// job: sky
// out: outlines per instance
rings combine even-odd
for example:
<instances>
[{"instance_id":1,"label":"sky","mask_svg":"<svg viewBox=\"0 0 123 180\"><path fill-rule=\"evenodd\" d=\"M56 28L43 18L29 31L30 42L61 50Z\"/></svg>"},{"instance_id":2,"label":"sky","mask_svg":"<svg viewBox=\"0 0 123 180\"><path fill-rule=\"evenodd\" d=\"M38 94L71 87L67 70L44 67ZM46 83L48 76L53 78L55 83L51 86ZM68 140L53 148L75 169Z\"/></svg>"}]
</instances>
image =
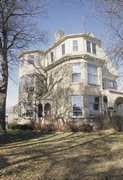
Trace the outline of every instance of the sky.
<instances>
[{"instance_id":1,"label":"sky","mask_svg":"<svg viewBox=\"0 0 123 180\"><path fill-rule=\"evenodd\" d=\"M101 40L102 40L102 45L106 44L105 43L104 36L105 32L105 28L103 24L99 21L95 20L91 14L90 8L91 9L90 5L87 3L85 8L80 2L76 0L73 4L71 1L67 2L64 0L51 0L48 7L48 11L46 15L43 18L39 19L38 18L39 28L44 29L48 31L48 35L49 41L46 45L42 44L41 43L38 47L39 50L45 50L49 47L54 43L54 33L59 30L63 30L65 34L69 34L86 33L91 32L95 35L94 36ZM13 105L17 104L18 100L18 83L18 75L19 73L18 68L14 75L16 82L16 84L13 80L9 79L8 90L7 103L7 107L13 106ZM36 49L34 48L30 46L30 49Z\"/></svg>"}]
</instances>

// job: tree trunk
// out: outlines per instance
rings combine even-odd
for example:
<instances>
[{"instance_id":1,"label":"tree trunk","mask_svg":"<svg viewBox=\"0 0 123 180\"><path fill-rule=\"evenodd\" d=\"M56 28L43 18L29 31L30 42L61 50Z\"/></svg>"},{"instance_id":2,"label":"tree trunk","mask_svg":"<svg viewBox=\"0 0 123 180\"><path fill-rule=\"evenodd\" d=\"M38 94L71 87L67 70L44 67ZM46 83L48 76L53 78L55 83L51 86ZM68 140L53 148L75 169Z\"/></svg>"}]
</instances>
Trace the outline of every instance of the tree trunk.
<instances>
[{"instance_id":1,"label":"tree trunk","mask_svg":"<svg viewBox=\"0 0 123 180\"><path fill-rule=\"evenodd\" d=\"M6 94L5 93L1 93L0 96L0 132L5 133L6 131L6 120L5 122L6 118L5 120L6 116Z\"/></svg>"},{"instance_id":2,"label":"tree trunk","mask_svg":"<svg viewBox=\"0 0 123 180\"><path fill-rule=\"evenodd\" d=\"M7 94L8 78L8 71L7 56L7 51L5 47L2 52L2 64L1 62L2 66L2 81L0 87L0 132L5 133L6 131L6 100Z\"/></svg>"}]
</instances>

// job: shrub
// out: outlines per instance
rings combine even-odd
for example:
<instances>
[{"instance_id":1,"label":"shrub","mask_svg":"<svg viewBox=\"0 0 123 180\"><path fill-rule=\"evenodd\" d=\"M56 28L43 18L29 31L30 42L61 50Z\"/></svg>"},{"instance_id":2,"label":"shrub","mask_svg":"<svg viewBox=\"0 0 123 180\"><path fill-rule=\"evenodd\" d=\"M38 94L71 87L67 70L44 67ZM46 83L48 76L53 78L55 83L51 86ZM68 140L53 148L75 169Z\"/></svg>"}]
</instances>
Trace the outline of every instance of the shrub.
<instances>
[{"instance_id":1,"label":"shrub","mask_svg":"<svg viewBox=\"0 0 123 180\"><path fill-rule=\"evenodd\" d=\"M63 125L62 130L60 125L59 130L61 130L67 132L92 132L93 130L93 126L92 125L83 123L84 124L70 124L68 123L67 125Z\"/></svg>"},{"instance_id":2,"label":"shrub","mask_svg":"<svg viewBox=\"0 0 123 180\"><path fill-rule=\"evenodd\" d=\"M58 131L58 125L52 124L46 124L36 123L35 126L35 130L40 130L42 132L54 132Z\"/></svg>"},{"instance_id":3,"label":"shrub","mask_svg":"<svg viewBox=\"0 0 123 180\"><path fill-rule=\"evenodd\" d=\"M9 129L16 130L16 129L21 130L35 130L43 132L59 132L57 131L62 132L92 132L93 130L93 126L92 126L89 124L69 124L69 123L66 125L50 124L45 124L37 123L33 124L35 123L25 124L17 124L15 121L14 123L10 123L8 126Z\"/></svg>"},{"instance_id":4,"label":"shrub","mask_svg":"<svg viewBox=\"0 0 123 180\"><path fill-rule=\"evenodd\" d=\"M78 132L79 130L79 128L77 124L67 124L68 128L66 129L71 132Z\"/></svg>"},{"instance_id":5,"label":"shrub","mask_svg":"<svg viewBox=\"0 0 123 180\"><path fill-rule=\"evenodd\" d=\"M102 114L94 116L94 118L92 119L96 127L96 129L100 130L109 129L111 128L111 122L109 117Z\"/></svg>"},{"instance_id":6,"label":"shrub","mask_svg":"<svg viewBox=\"0 0 123 180\"><path fill-rule=\"evenodd\" d=\"M123 131L123 117L118 115L113 115L115 116L111 117L111 124L113 128L119 131Z\"/></svg>"},{"instance_id":7,"label":"shrub","mask_svg":"<svg viewBox=\"0 0 123 180\"><path fill-rule=\"evenodd\" d=\"M13 122L8 124L8 129L17 130L15 129L22 130L32 130L35 128L31 125L33 124L17 124L17 122Z\"/></svg>"},{"instance_id":8,"label":"shrub","mask_svg":"<svg viewBox=\"0 0 123 180\"><path fill-rule=\"evenodd\" d=\"M13 122L8 124L8 129L12 129L13 130L21 128L20 127L19 123L18 125L17 122Z\"/></svg>"},{"instance_id":9,"label":"shrub","mask_svg":"<svg viewBox=\"0 0 123 180\"><path fill-rule=\"evenodd\" d=\"M93 130L93 126L89 124L84 124L84 123L78 126L80 132L92 132Z\"/></svg>"}]
</instances>

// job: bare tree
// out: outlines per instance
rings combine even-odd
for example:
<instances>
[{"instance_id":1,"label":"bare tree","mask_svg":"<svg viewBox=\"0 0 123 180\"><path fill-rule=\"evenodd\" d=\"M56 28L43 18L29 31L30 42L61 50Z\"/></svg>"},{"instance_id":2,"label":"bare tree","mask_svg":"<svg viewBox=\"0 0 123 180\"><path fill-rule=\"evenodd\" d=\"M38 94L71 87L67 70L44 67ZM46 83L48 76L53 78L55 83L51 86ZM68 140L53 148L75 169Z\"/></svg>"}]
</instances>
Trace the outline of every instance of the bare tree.
<instances>
[{"instance_id":1,"label":"bare tree","mask_svg":"<svg viewBox=\"0 0 123 180\"><path fill-rule=\"evenodd\" d=\"M88 21L93 21L100 22L104 24L105 33L106 33L105 37L107 42L106 43L107 45L106 50L108 54L118 68L122 64L123 54L123 0L87 0L89 1L81 0L76 1L74 0L67 0L65 1L72 2L75 6L75 4L78 5L84 9L88 8L87 9L87 11L84 11L85 13L81 15L83 15Z\"/></svg>"},{"instance_id":2,"label":"bare tree","mask_svg":"<svg viewBox=\"0 0 123 180\"><path fill-rule=\"evenodd\" d=\"M108 54L114 62L117 67L122 64L123 54L123 1L121 0L103 0L102 3L103 6L102 15L104 14L103 18L102 18L108 30L110 43L108 43L109 49Z\"/></svg>"},{"instance_id":3,"label":"bare tree","mask_svg":"<svg viewBox=\"0 0 123 180\"><path fill-rule=\"evenodd\" d=\"M17 59L16 59L18 52L22 51L22 49L26 49L29 45L29 44L33 45L38 42L43 42L47 39L45 39L46 35L46 31L40 30L39 32L39 28L37 22L36 24L37 19L36 18L43 16L46 11L47 3L45 0L34 0L36 1L30 0L1 0L0 3L0 131L2 132L6 132L5 116L6 112L6 101L8 82L8 76L11 71L11 67L12 69L17 63Z\"/></svg>"}]
</instances>

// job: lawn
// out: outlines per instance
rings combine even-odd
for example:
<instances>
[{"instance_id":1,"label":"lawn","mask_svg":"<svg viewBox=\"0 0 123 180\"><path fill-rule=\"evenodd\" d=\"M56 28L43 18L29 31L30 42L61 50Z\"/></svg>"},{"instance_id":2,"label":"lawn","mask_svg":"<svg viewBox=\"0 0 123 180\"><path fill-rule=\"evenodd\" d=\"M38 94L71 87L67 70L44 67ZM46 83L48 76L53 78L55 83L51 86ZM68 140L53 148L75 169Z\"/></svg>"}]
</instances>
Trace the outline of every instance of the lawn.
<instances>
[{"instance_id":1,"label":"lawn","mask_svg":"<svg viewBox=\"0 0 123 180\"><path fill-rule=\"evenodd\" d=\"M123 132L116 133L112 131L106 131L94 133L47 133L24 131L14 131L7 134L0 135L0 180L123 180Z\"/></svg>"}]
</instances>

